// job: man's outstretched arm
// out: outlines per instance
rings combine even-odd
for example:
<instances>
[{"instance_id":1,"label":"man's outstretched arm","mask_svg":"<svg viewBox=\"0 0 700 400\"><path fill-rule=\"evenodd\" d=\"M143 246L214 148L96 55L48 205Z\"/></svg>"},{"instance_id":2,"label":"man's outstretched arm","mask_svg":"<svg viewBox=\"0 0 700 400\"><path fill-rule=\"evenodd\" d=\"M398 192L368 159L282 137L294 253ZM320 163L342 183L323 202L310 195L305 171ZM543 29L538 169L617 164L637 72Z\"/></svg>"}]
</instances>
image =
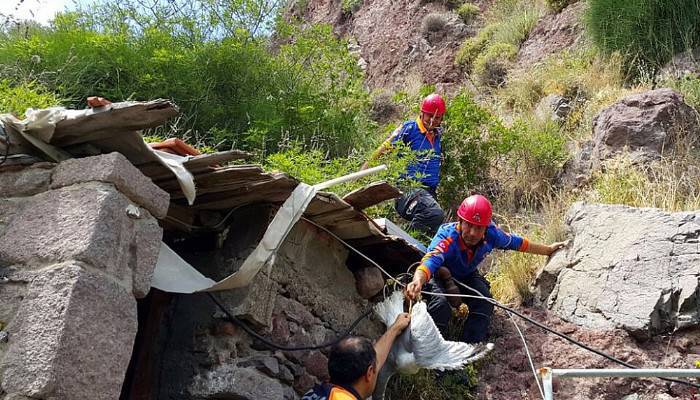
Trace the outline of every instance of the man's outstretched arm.
<instances>
[{"instance_id":1,"label":"man's outstretched arm","mask_svg":"<svg viewBox=\"0 0 700 400\"><path fill-rule=\"evenodd\" d=\"M397 317L395 321L377 341L374 346L377 358L376 367L377 371L381 370L387 358L394 341L410 323L410 315L407 313L402 313Z\"/></svg>"}]
</instances>

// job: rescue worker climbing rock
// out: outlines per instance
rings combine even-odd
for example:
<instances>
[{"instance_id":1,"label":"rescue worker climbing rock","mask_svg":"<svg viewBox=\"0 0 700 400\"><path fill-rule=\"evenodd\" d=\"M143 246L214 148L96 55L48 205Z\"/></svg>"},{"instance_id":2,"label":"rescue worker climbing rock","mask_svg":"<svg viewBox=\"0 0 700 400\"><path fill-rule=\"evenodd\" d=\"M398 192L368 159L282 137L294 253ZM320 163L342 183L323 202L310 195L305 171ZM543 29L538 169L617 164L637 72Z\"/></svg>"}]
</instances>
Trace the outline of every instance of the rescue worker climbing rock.
<instances>
[{"instance_id":1,"label":"rescue worker climbing rock","mask_svg":"<svg viewBox=\"0 0 700 400\"><path fill-rule=\"evenodd\" d=\"M364 400L371 396L375 388L378 374L386 360L394 341L410 323L410 316L406 313L399 314L395 321L377 341L373 346L369 339L362 337L348 337L343 339L331 349L328 362L328 367L330 382L317 385L303 396L301 400Z\"/></svg>"},{"instance_id":2,"label":"rescue worker climbing rock","mask_svg":"<svg viewBox=\"0 0 700 400\"><path fill-rule=\"evenodd\" d=\"M413 280L406 288L407 298L415 299L423 287L428 291L439 293L446 293L444 284L434 275L442 265L448 268L453 278L476 290L485 297L492 298L488 281L479 273L478 266L493 249L515 250L529 253L549 256L555 251L564 246L566 242L559 242L548 245L530 242L523 237L505 232L491 222L492 206L488 199L480 195L475 195L465 198L457 212L459 221L442 225L432 240L427 252L413 276ZM467 343L478 343L486 340L494 305L485 300L476 298L464 298L469 310L460 340ZM443 336L446 337L448 324L451 317L450 304L445 296L431 296L428 303L428 311ZM458 286L462 294L475 295L470 289Z\"/></svg>"},{"instance_id":3,"label":"rescue worker climbing rock","mask_svg":"<svg viewBox=\"0 0 700 400\"><path fill-rule=\"evenodd\" d=\"M366 169L371 161L388 151L392 145L401 141L416 153L417 160L408 166L404 176L418 180L423 187L406 192L394 202L396 210L402 218L410 221L412 227L433 236L444 219L444 213L436 199L436 192L440 177L440 170L442 155L441 139L442 131L440 127L446 108L444 100L437 94L431 94L422 101L419 116L416 120L404 122L401 127L397 128L387 139L372 155L369 160L361 168Z\"/></svg>"}]
</instances>

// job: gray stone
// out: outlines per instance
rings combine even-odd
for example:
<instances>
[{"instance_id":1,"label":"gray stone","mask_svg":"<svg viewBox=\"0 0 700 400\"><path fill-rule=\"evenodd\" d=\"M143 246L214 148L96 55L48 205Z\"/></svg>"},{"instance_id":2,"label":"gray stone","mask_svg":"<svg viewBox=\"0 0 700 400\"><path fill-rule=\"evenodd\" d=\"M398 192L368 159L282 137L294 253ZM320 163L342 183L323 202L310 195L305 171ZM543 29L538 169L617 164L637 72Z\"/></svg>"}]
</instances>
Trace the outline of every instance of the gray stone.
<instances>
[{"instance_id":1,"label":"gray stone","mask_svg":"<svg viewBox=\"0 0 700 400\"><path fill-rule=\"evenodd\" d=\"M552 120L558 122L563 122L571 111L571 107L569 99L556 94L551 94L546 96L540 100L535 108L535 116L539 119L545 121Z\"/></svg>"},{"instance_id":2,"label":"gray stone","mask_svg":"<svg viewBox=\"0 0 700 400\"><path fill-rule=\"evenodd\" d=\"M48 190L51 178L52 170L54 164L48 163L38 163L27 167L18 171L7 171L0 173L0 188L2 188L2 197L19 197L30 196Z\"/></svg>"},{"instance_id":3,"label":"gray stone","mask_svg":"<svg viewBox=\"0 0 700 400\"><path fill-rule=\"evenodd\" d=\"M277 377L280 373L280 367L279 362L276 358L272 356L262 355L258 355L237 360L237 365L240 367L252 367L268 375L273 377Z\"/></svg>"},{"instance_id":4,"label":"gray stone","mask_svg":"<svg viewBox=\"0 0 700 400\"><path fill-rule=\"evenodd\" d=\"M133 295L137 298L142 298L146 296L150 290L153 273L156 265L160 249L163 234L162 229L155 219L146 217L138 220L135 224L135 237L131 247L132 260L130 264L132 272Z\"/></svg>"},{"instance_id":5,"label":"gray stone","mask_svg":"<svg viewBox=\"0 0 700 400\"><path fill-rule=\"evenodd\" d=\"M639 338L700 324L700 304L697 293L700 288L700 212L683 212L669 213L657 209L575 203L569 211L565 220L574 238L570 248L555 255L537 276L535 285L538 298L560 317L579 325L594 329L623 328Z\"/></svg>"},{"instance_id":6,"label":"gray stone","mask_svg":"<svg viewBox=\"0 0 700 400\"><path fill-rule=\"evenodd\" d=\"M69 160L60 163L54 172L50 188L59 188L80 183L95 181L110 183L116 186L118 190L135 202L146 209L157 218L164 218L167 214L169 203L169 194L161 189L129 162L121 153L114 152L110 154Z\"/></svg>"},{"instance_id":7,"label":"gray stone","mask_svg":"<svg viewBox=\"0 0 700 400\"><path fill-rule=\"evenodd\" d=\"M353 272L356 281L355 284L357 291L362 298L367 299L371 298L382 290L385 282L381 271L375 267L368 267L366 268L361 268Z\"/></svg>"},{"instance_id":8,"label":"gray stone","mask_svg":"<svg viewBox=\"0 0 700 400\"><path fill-rule=\"evenodd\" d=\"M193 382L188 390L193 397L205 399L213 399L230 398L251 400L256 399L283 399L285 392L284 386L278 381L250 368L243 368L228 364L216 366L212 369L194 377Z\"/></svg>"},{"instance_id":9,"label":"gray stone","mask_svg":"<svg viewBox=\"0 0 700 400\"><path fill-rule=\"evenodd\" d=\"M670 79L700 78L700 47L693 50L689 50L678 54L659 71L659 80L662 81Z\"/></svg>"},{"instance_id":10,"label":"gray stone","mask_svg":"<svg viewBox=\"0 0 700 400\"><path fill-rule=\"evenodd\" d=\"M272 327L272 315L278 290L278 286L276 282L269 278L264 272L260 272L253 280L253 282L247 288L228 291L228 293L222 293L221 297L230 305L229 309L232 314L245 320L258 327Z\"/></svg>"},{"instance_id":11,"label":"gray stone","mask_svg":"<svg viewBox=\"0 0 700 400\"><path fill-rule=\"evenodd\" d=\"M655 159L667 153L680 140L698 141L699 132L698 117L694 109L684 102L682 95L668 88L663 88L630 95L604 109L593 119L593 137L594 147L592 153L593 167L597 166L599 162L613 157L627 151L632 161L640 163Z\"/></svg>"},{"instance_id":12,"label":"gray stone","mask_svg":"<svg viewBox=\"0 0 700 400\"><path fill-rule=\"evenodd\" d=\"M68 399L119 399L122 383L131 354L137 327L136 302L131 294L107 276L89 271L75 262L56 265L40 272L31 283L17 315L19 330L0 366L2 388L5 392L35 398Z\"/></svg>"},{"instance_id":13,"label":"gray stone","mask_svg":"<svg viewBox=\"0 0 700 400\"><path fill-rule=\"evenodd\" d=\"M9 219L0 234L0 260L10 263L29 265L44 265L71 260L81 261L98 268L115 277L129 290L137 282L137 297L147 292L158 251L162 234L147 211L143 210L144 217L136 221L126 216L126 209L132 203L110 184L94 182L66 187L42 193L26 199L20 210L9 214Z\"/></svg>"}]
</instances>

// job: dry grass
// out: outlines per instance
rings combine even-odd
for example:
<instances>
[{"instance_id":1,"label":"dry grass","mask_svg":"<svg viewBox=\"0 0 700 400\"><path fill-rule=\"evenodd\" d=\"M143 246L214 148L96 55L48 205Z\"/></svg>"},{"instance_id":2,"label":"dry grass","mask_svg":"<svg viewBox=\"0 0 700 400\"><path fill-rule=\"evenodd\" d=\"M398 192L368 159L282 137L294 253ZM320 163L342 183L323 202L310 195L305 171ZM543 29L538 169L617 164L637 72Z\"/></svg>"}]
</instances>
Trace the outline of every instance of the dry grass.
<instances>
[{"instance_id":1,"label":"dry grass","mask_svg":"<svg viewBox=\"0 0 700 400\"><path fill-rule=\"evenodd\" d=\"M487 276L491 284L492 293L496 299L503 303L512 304L519 304L530 296L530 287L537 270L547 262L547 257L512 251L506 251L498 254L495 260L495 266ZM525 218L516 216L509 218L501 216L499 220L504 222L500 224L504 230L525 236L532 241L543 243L550 243L566 239L564 216L569 207L576 199L571 194L562 193L555 196L549 197L543 201L541 210L538 215L539 223L530 222L534 217Z\"/></svg>"},{"instance_id":2,"label":"dry grass","mask_svg":"<svg viewBox=\"0 0 700 400\"><path fill-rule=\"evenodd\" d=\"M508 84L496 93L494 97L508 109L517 112L529 112L541 98L550 94L557 94L571 99L580 103L599 97L599 92L610 93L622 88L624 81L622 58L618 56L603 57L594 49L589 48L562 52L550 57L526 71L516 71L508 78Z\"/></svg>"},{"instance_id":3,"label":"dry grass","mask_svg":"<svg viewBox=\"0 0 700 400\"><path fill-rule=\"evenodd\" d=\"M637 207L653 207L671 211L679 211L700 210L700 156L696 149L691 149L683 155L665 158L646 166L635 165L626 158L618 158L606 163L605 172L597 173L593 185L593 189L589 196L590 201L612 204L622 204Z\"/></svg>"}]
</instances>

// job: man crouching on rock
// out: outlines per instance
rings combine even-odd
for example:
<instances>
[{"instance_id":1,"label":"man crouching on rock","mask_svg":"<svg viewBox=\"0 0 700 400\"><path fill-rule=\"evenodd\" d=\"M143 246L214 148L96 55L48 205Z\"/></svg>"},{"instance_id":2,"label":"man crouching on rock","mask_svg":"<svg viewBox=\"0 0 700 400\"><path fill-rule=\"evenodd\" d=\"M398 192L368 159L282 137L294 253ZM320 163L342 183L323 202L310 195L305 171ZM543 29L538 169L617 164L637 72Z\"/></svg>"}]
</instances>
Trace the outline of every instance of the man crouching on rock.
<instances>
[{"instance_id":1,"label":"man crouching on rock","mask_svg":"<svg viewBox=\"0 0 700 400\"><path fill-rule=\"evenodd\" d=\"M365 400L371 396L375 388L378 373L385 362L394 341L410 323L410 315L403 312L373 346L369 339L362 337L348 337L343 339L332 348L329 357L328 366L330 382L317 385L303 396L301 400Z\"/></svg>"},{"instance_id":2,"label":"man crouching on rock","mask_svg":"<svg viewBox=\"0 0 700 400\"><path fill-rule=\"evenodd\" d=\"M482 296L492 299L489 282L478 272L478 266L493 249L506 249L548 256L565 245L565 241L547 245L529 242L526 238L504 232L491 222L492 207L488 199L480 195L472 195L463 201L457 211L460 221L442 225L432 240L427 252L416 271L412 281L406 288L406 296L410 299L415 299L425 284L427 291L438 293L447 293L444 283L435 277L437 271L442 267L448 268L452 278L474 289L477 293L462 286L458 287L462 294ZM494 305L486 299L463 298L469 309L468 316L463 328L461 342L478 343L486 340ZM448 325L452 314L450 304L445 296L430 296L427 308L442 336L446 337Z\"/></svg>"}]
</instances>

